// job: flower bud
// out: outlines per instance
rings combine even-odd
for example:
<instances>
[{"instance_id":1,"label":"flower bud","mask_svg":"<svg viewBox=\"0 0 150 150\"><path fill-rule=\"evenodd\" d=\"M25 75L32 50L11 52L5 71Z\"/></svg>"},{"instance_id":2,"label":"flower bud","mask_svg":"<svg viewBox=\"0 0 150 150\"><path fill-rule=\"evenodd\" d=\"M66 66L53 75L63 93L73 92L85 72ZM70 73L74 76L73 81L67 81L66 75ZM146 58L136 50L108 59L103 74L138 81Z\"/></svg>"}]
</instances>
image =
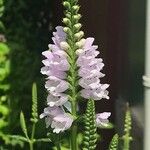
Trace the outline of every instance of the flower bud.
<instances>
[{"instance_id":1,"label":"flower bud","mask_svg":"<svg viewBox=\"0 0 150 150\"><path fill-rule=\"evenodd\" d=\"M70 46L69 45L67 42L61 42L60 45L61 49L65 50L69 49Z\"/></svg>"},{"instance_id":2,"label":"flower bud","mask_svg":"<svg viewBox=\"0 0 150 150\"><path fill-rule=\"evenodd\" d=\"M67 8L68 9L72 8L71 7L69 2L65 1L63 2L63 6Z\"/></svg>"},{"instance_id":3,"label":"flower bud","mask_svg":"<svg viewBox=\"0 0 150 150\"><path fill-rule=\"evenodd\" d=\"M68 27L64 27L63 30L65 33L68 33L70 29Z\"/></svg>"},{"instance_id":4,"label":"flower bud","mask_svg":"<svg viewBox=\"0 0 150 150\"><path fill-rule=\"evenodd\" d=\"M48 44L49 51L50 50L52 49L52 44Z\"/></svg>"},{"instance_id":5,"label":"flower bud","mask_svg":"<svg viewBox=\"0 0 150 150\"><path fill-rule=\"evenodd\" d=\"M67 18L63 18L63 23L67 25L71 25L71 23L69 19Z\"/></svg>"},{"instance_id":6,"label":"flower bud","mask_svg":"<svg viewBox=\"0 0 150 150\"><path fill-rule=\"evenodd\" d=\"M73 26L77 29L77 30L81 28L82 27L81 23L78 23Z\"/></svg>"},{"instance_id":7,"label":"flower bud","mask_svg":"<svg viewBox=\"0 0 150 150\"><path fill-rule=\"evenodd\" d=\"M80 47L79 48L83 47L83 46L85 43L85 39L82 39L78 42L76 42L76 46Z\"/></svg>"},{"instance_id":8,"label":"flower bud","mask_svg":"<svg viewBox=\"0 0 150 150\"><path fill-rule=\"evenodd\" d=\"M84 50L82 49L77 49L76 52L77 55L81 54Z\"/></svg>"},{"instance_id":9,"label":"flower bud","mask_svg":"<svg viewBox=\"0 0 150 150\"><path fill-rule=\"evenodd\" d=\"M73 19L78 20L81 18L81 15L79 14L76 15L75 16L74 14Z\"/></svg>"},{"instance_id":10,"label":"flower bud","mask_svg":"<svg viewBox=\"0 0 150 150\"><path fill-rule=\"evenodd\" d=\"M83 38L82 37L84 36L84 32L82 31L79 32L74 35L77 39Z\"/></svg>"},{"instance_id":11,"label":"flower bud","mask_svg":"<svg viewBox=\"0 0 150 150\"><path fill-rule=\"evenodd\" d=\"M75 5L71 8L75 11L78 12L78 11L80 7L77 5Z\"/></svg>"},{"instance_id":12,"label":"flower bud","mask_svg":"<svg viewBox=\"0 0 150 150\"><path fill-rule=\"evenodd\" d=\"M71 14L69 13L67 13L65 14L67 18L71 18Z\"/></svg>"}]
</instances>

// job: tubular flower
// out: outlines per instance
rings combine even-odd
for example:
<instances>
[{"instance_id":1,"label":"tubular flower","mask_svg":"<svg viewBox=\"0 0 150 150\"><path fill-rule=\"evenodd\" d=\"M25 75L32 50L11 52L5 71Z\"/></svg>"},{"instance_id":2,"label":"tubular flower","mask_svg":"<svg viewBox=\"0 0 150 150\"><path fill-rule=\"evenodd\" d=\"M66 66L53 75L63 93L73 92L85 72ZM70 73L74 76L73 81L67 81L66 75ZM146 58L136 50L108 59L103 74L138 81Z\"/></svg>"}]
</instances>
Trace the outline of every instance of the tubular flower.
<instances>
[{"instance_id":1,"label":"tubular flower","mask_svg":"<svg viewBox=\"0 0 150 150\"><path fill-rule=\"evenodd\" d=\"M47 80L45 86L49 94L48 95L47 100L47 104L52 107L55 106L61 106L66 102L68 101L68 96L65 94L64 93L69 87L69 86L68 82L64 80L66 77L66 71L68 71L70 66L67 60L67 54L61 47L61 42L65 42L66 38L66 35L64 31L63 32L63 27L59 26L57 27L56 28L56 32L53 33L54 37L52 39L54 43L55 44L49 44L49 48L50 50L45 51L41 54L47 58L42 61L42 62L44 65L45 66L41 68L41 73L45 75L47 75Z\"/></svg>"},{"instance_id":2,"label":"tubular flower","mask_svg":"<svg viewBox=\"0 0 150 150\"><path fill-rule=\"evenodd\" d=\"M107 84L101 84L99 79L105 76L101 71L103 69L104 65L101 58L97 58L97 57L99 53L96 49L98 48L98 46L92 45L94 41L94 38L87 38L84 42L82 49L78 49L76 52L77 56L78 54L77 64L80 69L79 70L79 76L81 77L79 81L79 85L83 88L81 91L81 96L87 99L101 100L103 98L109 99L108 92L106 89L110 86Z\"/></svg>"},{"instance_id":3,"label":"tubular flower","mask_svg":"<svg viewBox=\"0 0 150 150\"><path fill-rule=\"evenodd\" d=\"M46 117L45 121L46 123L46 124L47 129L50 125L51 127L52 128L54 133L64 132L62 131L69 129L71 127L73 120L69 115L64 112L62 108L54 106L55 107L48 107L44 109L44 114L43 112L40 116L40 118L42 118Z\"/></svg>"},{"instance_id":4,"label":"tubular flower","mask_svg":"<svg viewBox=\"0 0 150 150\"><path fill-rule=\"evenodd\" d=\"M97 126L106 126L104 127L108 126L109 120L108 119L111 115L111 113L109 112L102 112L104 113L100 113L96 114L96 122Z\"/></svg>"},{"instance_id":5,"label":"tubular flower","mask_svg":"<svg viewBox=\"0 0 150 150\"><path fill-rule=\"evenodd\" d=\"M71 127L73 120L70 115L66 114L64 111L62 106L67 107L65 106L69 103L68 99L68 95L64 93L69 87L69 82L65 81L67 74L65 72L69 70L70 66L67 60L67 54L64 50L66 46L65 39L66 41L66 35L64 31L63 32L63 27L59 26L57 27L56 28L56 32L53 33L54 37L52 39L54 43L54 44L48 44L49 50L43 52L42 55L46 58L41 62L45 65L41 69L41 73L47 76L47 80L45 84L45 88L48 90L47 105L50 107L45 108L44 111L45 112L40 115L40 118L45 118L46 125L47 129L50 125L53 130L53 132L58 133L68 129Z\"/></svg>"}]
</instances>

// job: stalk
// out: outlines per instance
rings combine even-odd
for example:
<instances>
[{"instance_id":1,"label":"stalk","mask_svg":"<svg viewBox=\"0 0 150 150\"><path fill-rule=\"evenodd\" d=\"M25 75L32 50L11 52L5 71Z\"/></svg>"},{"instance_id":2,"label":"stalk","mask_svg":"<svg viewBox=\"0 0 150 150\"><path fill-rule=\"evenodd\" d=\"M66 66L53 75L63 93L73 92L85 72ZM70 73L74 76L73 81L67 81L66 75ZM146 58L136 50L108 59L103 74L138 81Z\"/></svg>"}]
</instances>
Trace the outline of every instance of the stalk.
<instances>
[{"instance_id":1,"label":"stalk","mask_svg":"<svg viewBox=\"0 0 150 150\"><path fill-rule=\"evenodd\" d=\"M30 150L33 150L33 144L30 140L29 144Z\"/></svg>"},{"instance_id":2,"label":"stalk","mask_svg":"<svg viewBox=\"0 0 150 150\"><path fill-rule=\"evenodd\" d=\"M34 139L35 131L35 122L32 127L32 128L31 141L35 140Z\"/></svg>"},{"instance_id":3,"label":"stalk","mask_svg":"<svg viewBox=\"0 0 150 150\"><path fill-rule=\"evenodd\" d=\"M77 140L77 126L75 122L72 126L71 131L71 150L77 150L78 149ZM76 116L76 102L74 103L72 103L72 114Z\"/></svg>"},{"instance_id":4,"label":"stalk","mask_svg":"<svg viewBox=\"0 0 150 150\"><path fill-rule=\"evenodd\" d=\"M67 0L63 2L63 4L66 9L65 14L65 18L63 19L63 23L67 26L63 28L67 35L67 43L68 47L67 52L69 56L70 69L69 72L70 73L68 81L70 84L70 92L71 102L72 114L76 119L77 115L77 98L78 88L77 90L78 80L77 70L76 60L77 56L76 55L76 51L78 48L82 48L79 46L77 46L77 41L78 43L81 39L83 35L81 35L79 31L81 27L80 23L79 25L80 14L78 14L79 7L77 4L78 0ZM77 140L77 126L75 122L72 126L71 131L71 150L76 150L78 149Z\"/></svg>"},{"instance_id":5,"label":"stalk","mask_svg":"<svg viewBox=\"0 0 150 150\"><path fill-rule=\"evenodd\" d=\"M61 150L61 145L59 141L59 138L57 142L56 140L55 147L56 145L57 150Z\"/></svg>"},{"instance_id":6,"label":"stalk","mask_svg":"<svg viewBox=\"0 0 150 150\"><path fill-rule=\"evenodd\" d=\"M56 145L57 150L61 150L61 147L59 143Z\"/></svg>"},{"instance_id":7,"label":"stalk","mask_svg":"<svg viewBox=\"0 0 150 150\"><path fill-rule=\"evenodd\" d=\"M131 141L128 134L125 136L124 137L124 141L123 150L129 150L130 148L130 143Z\"/></svg>"},{"instance_id":8,"label":"stalk","mask_svg":"<svg viewBox=\"0 0 150 150\"><path fill-rule=\"evenodd\" d=\"M33 147L34 141L35 129L35 123L33 123L32 129L31 138L29 142L30 150L33 150L35 148Z\"/></svg>"}]
</instances>

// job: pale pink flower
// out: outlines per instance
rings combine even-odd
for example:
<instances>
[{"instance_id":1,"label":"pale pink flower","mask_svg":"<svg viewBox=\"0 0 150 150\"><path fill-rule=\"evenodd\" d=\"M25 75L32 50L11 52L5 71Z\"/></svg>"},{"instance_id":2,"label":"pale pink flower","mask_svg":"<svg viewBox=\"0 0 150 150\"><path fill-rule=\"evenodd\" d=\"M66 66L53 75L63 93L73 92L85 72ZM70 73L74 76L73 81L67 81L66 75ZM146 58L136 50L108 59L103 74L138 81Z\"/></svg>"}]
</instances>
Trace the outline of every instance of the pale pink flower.
<instances>
[{"instance_id":1,"label":"pale pink flower","mask_svg":"<svg viewBox=\"0 0 150 150\"><path fill-rule=\"evenodd\" d=\"M103 69L104 65L101 58L97 58L97 57L99 53L96 49L99 47L94 45L93 46L94 38L87 38L85 41L85 42L82 49L78 49L76 52L78 56L77 63L78 67L79 65L79 70L78 74L81 78L79 81L79 85L83 88L81 91L81 96L85 98L85 99L89 99L100 100L104 98L107 99L109 99L108 92L106 89L110 86L107 84L101 84L99 78L101 78L105 76L101 71Z\"/></svg>"},{"instance_id":2,"label":"pale pink flower","mask_svg":"<svg viewBox=\"0 0 150 150\"><path fill-rule=\"evenodd\" d=\"M102 112L104 113L100 113L96 114L96 122L97 126L101 126L104 127L102 126L107 127L108 126L109 120L108 119L111 115L111 113L109 112Z\"/></svg>"},{"instance_id":3,"label":"pale pink flower","mask_svg":"<svg viewBox=\"0 0 150 150\"><path fill-rule=\"evenodd\" d=\"M64 131L70 128L72 124L73 120L73 118L69 115L64 112L62 108L58 107L48 107L44 109L44 114L43 112L40 116L40 118L44 118L45 116L46 127L48 128L50 125L51 127L52 128L54 133L59 133Z\"/></svg>"},{"instance_id":4,"label":"pale pink flower","mask_svg":"<svg viewBox=\"0 0 150 150\"><path fill-rule=\"evenodd\" d=\"M50 50L45 51L41 54L47 59L45 59L41 62L45 65L41 69L41 73L47 76L45 86L49 94L48 99L47 101L49 106L58 106L62 105L68 100L67 95L66 97L64 93L69 87L69 85L67 81L65 80L67 76L66 71L68 71L70 67L70 66L67 59L67 53L63 50L61 48L60 43L66 41L66 34L63 30L63 27L59 26L57 27L56 28L56 32L53 33L54 37L52 39L54 43L55 44L49 44L49 48Z\"/></svg>"}]
</instances>

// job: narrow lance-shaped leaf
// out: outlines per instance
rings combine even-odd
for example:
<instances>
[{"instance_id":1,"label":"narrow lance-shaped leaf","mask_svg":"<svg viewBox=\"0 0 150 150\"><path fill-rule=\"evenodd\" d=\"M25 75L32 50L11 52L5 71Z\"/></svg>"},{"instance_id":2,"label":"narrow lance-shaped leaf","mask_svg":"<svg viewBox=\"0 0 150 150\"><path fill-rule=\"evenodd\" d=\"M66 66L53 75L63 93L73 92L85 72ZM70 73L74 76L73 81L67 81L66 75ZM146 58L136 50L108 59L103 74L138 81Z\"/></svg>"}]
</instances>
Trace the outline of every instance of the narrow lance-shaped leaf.
<instances>
[{"instance_id":1,"label":"narrow lance-shaped leaf","mask_svg":"<svg viewBox=\"0 0 150 150\"><path fill-rule=\"evenodd\" d=\"M8 136L10 138L23 141L24 142L28 142L28 141L25 137L18 135L5 135Z\"/></svg>"},{"instance_id":2,"label":"narrow lance-shaped leaf","mask_svg":"<svg viewBox=\"0 0 150 150\"><path fill-rule=\"evenodd\" d=\"M23 112L21 112L20 115L20 122L22 130L25 135L27 139L29 139L28 135L27 130L25 119Z\"/></svg>"},{"instance_id":3,"label":"narrow lance-shaped leaf","mask_svg":"<svg viewBox=\"0 0 150 150\"><path fill-rule=\"evenodd\" d=\"M36 142L50 142L52 141L48 138L42 138L40 139L36 139L35 143Z\"/></svg>"}]
</instances>

